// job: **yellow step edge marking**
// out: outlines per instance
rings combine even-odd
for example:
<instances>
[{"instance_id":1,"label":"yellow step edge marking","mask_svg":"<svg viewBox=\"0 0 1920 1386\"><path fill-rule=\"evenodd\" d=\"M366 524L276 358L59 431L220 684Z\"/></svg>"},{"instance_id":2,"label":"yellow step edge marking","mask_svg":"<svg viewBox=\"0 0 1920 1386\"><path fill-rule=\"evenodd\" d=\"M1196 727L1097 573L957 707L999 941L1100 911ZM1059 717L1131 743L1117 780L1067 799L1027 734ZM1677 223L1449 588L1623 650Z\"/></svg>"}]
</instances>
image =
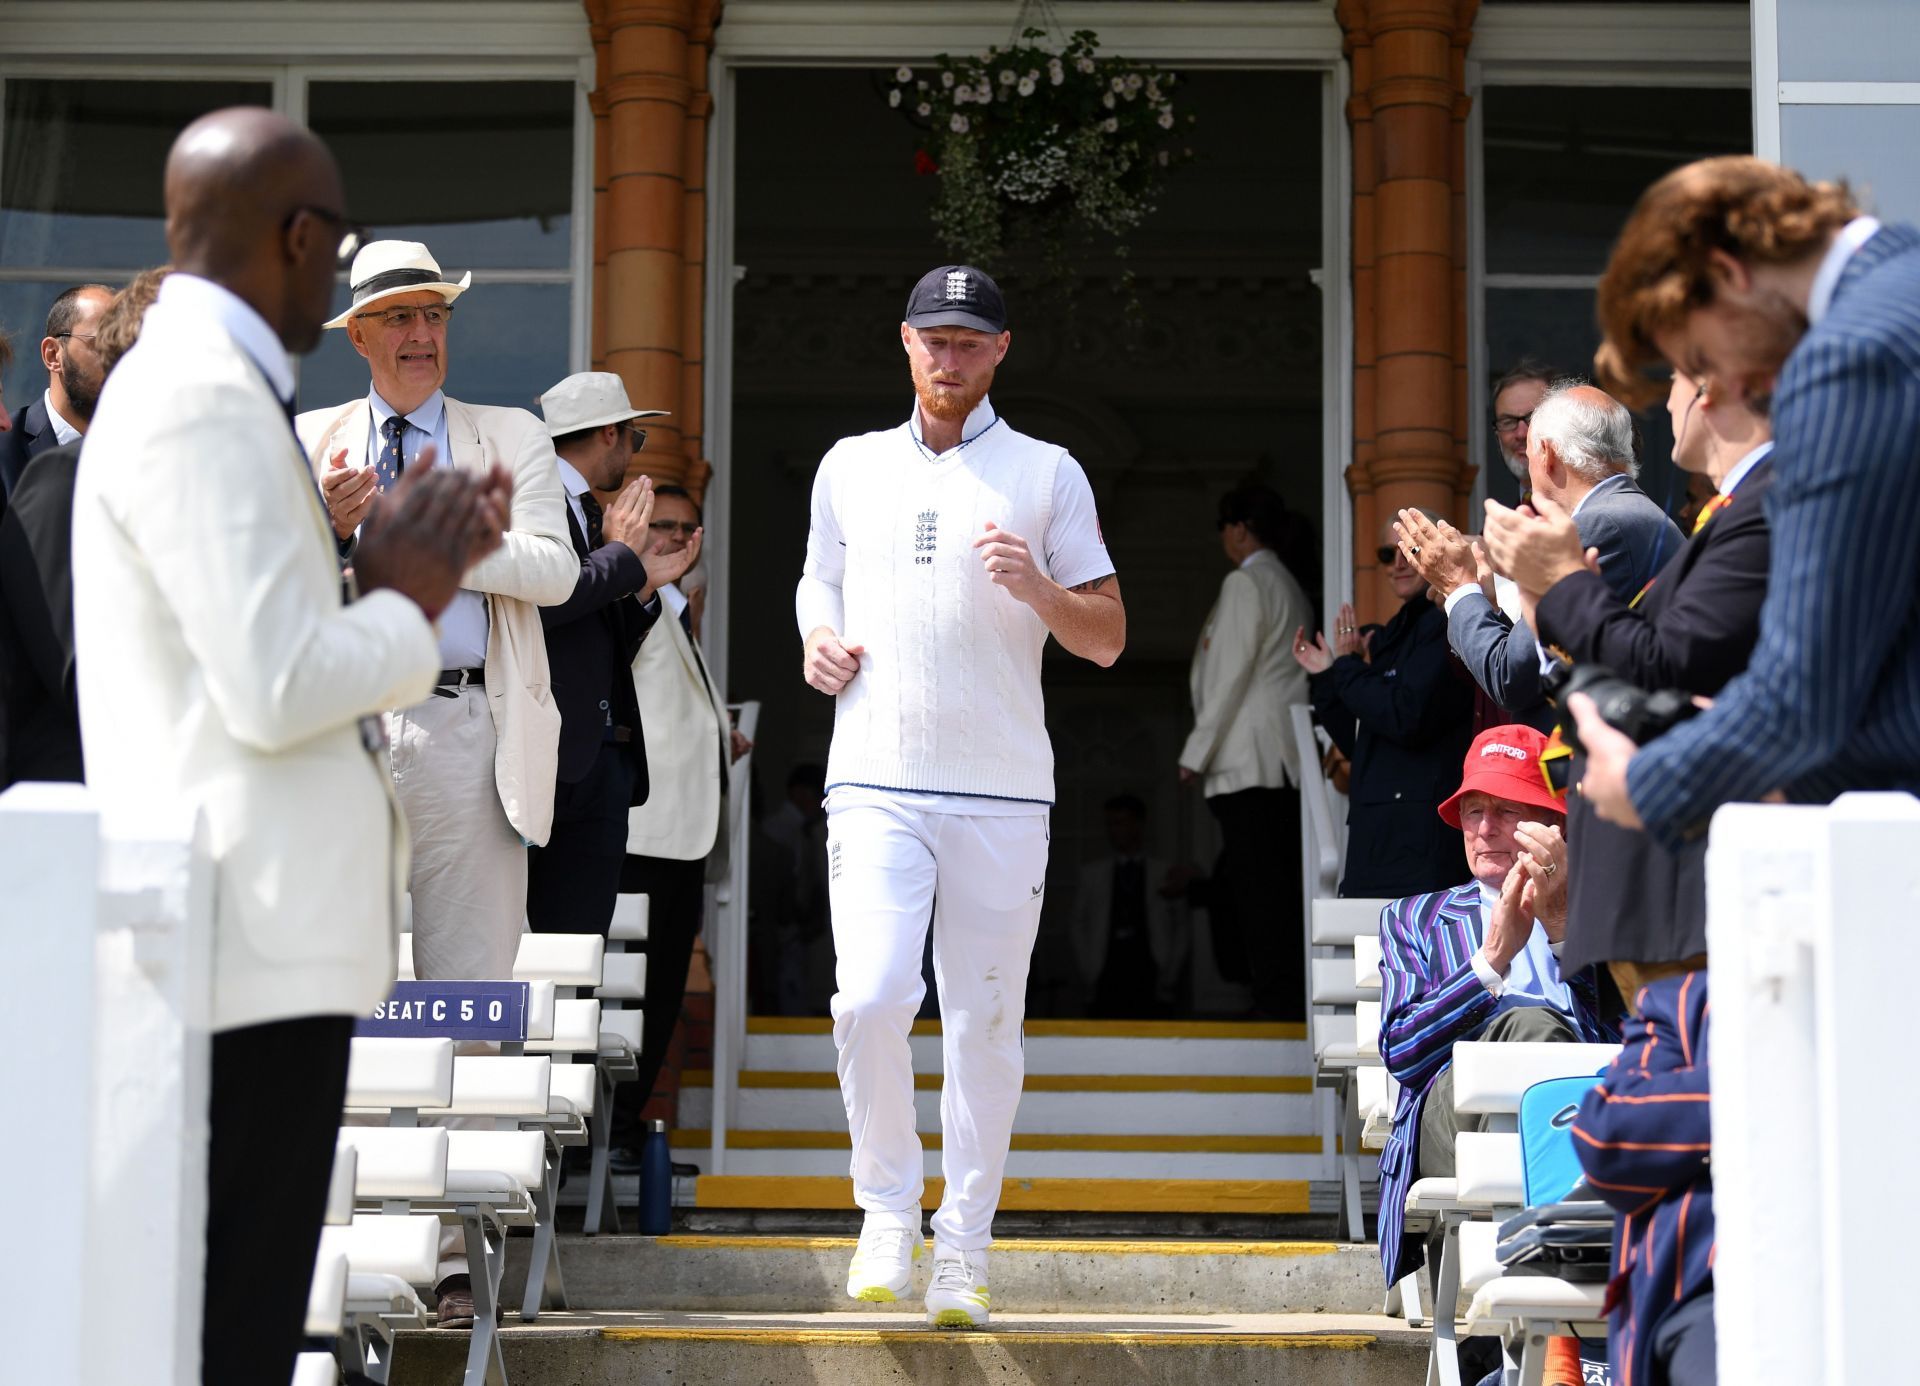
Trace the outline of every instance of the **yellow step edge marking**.
<instances>
[{"instance_id":1,"label":"yellow step edge marking","mask_svg":"<svg viewBox=\"0 0 1920 1386\"><path fill-rule=\"evenodd\" d=\"M1026 1346L1120 1346L1132 1348L1173 1348L1322 1349L1332 1351L1360 1351L1377 1345L1377 1336L1363 1333L1285 1334L1213 1333L1175 1330L1163 1333L1130 1330L1105 1332L985 1329L948 1331L929 1329L825 1329L609 1326L597 1330L604 1340L613 1342L680 1341L838 1348L943 1343L993 1342Z\"/></svg>"},{"instance_id":2,"label":"yellow step edge marking","mask_svg":"<svg viewBox=\"0 0 1920 1386\"><path fill-rule=\"evenodd\" d=\"M1010 1148L1016 1151L1063 1151L1145 1153L1321 1154L1323 1146L1319 1135L1227 1135L1086 1134L1015 1133ZM851 1149L847 1132L773 1129L733 1129L728 1132L728 1148L744 1150L817 1150ZM675 1149L702 1149L711 1145L710 1129L683 1128L672 1131L669 1141ZM942 1136L936 1131L920 1135L923 1149L942 1149Z\"/></svg>"},{"instance_id":3,"label":"yellow step edge marking","mask_svg":"<svg viewBox=\"0 0 1920 1386\"><path fill-rule=\"evenodd\" d=\"M1199 1257L1220 1256L1283 1258L1332 1255L1344 1244L1328 1242L1178 1241L1065 1239L996 1239L992 1247L993 1255L1038 1254ZM653 1238L658 1246L692 1251L709 1250L850 1252L857 1244L857 1237L733 1236L682 1234Z\"/></svg>"},{"instance_id":4,"label":"yellow step edge marking","mask_svg":"<svg viewBox=\"0 0 1920 1386\"><path fill-rule=\"evenodd\" d=\"M1061 1074L1028 1074L1024 1077L1025 1092L1177 1092L1255 1094L1310 1094L1315 1083L1311 1075ZM832 1071L742 1070L738 1081L741 1089L838 1089L839 1079ZM681 1074L682 1088L711 1088L713 1077L711 1069L686 1069ZM916 1073L915 1089L925 1091L939 1090L943 1079L941 1073Z\"/></svg>"},{"instance_id":5,"label":"yellow step edge marking","mask_svg":"<svg viewBox=\"0 0 1920 1386\"><path fill-rule=\"evenodd\" d=\"M1305 1022L1165 1021L1126 1021L1029 1019L1023 1024L1026 1037L1263 1040L1305 1040L1308 1034ZM798 1036L831 1034L833 1021L826 1017L750 1016L747 1023L748 1034ZM918 1036L937 1036L942 1032L938 1020L919 1020L912 1023L911 1034Z\"/></svg>"},{"instance_id":6,"label":"yellow step edge marking","mask_svg":"<svg viewBox=\"0 0 1920 1386\"><path fill-rule=\"evenodd\" d=\"M1101 1179L1036 1178L1004 1180L999 1208L1009 1211L1155 1211L1280 1214L1309 1212L1309 1180L1198 1180L1105 1178ZM704 1208L854 1208L851 1178L831 1176L760 1176L702 1175L696 1181L696 1206ZM945 1181L926 1179L921 1202L923 1209L938 1207Z\"/></svg>"}]
</instances>

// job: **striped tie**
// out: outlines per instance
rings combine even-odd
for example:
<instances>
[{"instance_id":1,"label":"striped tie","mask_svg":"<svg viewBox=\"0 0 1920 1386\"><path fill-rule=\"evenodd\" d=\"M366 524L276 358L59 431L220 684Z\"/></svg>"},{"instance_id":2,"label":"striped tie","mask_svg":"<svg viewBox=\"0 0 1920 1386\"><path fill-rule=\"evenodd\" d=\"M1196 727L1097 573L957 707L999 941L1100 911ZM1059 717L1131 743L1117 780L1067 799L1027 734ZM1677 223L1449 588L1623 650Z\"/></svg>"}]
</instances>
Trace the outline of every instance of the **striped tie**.
<instances>
[{"instance_id":1,"label":"striped tie","mask_svg":"<svg viewBox=\"0 0 1920 1386\"><path fill-rule=\"evenodd\" d=\"M381 452L375 463L376 478L378 490L384 493L397 483L404 469L404 457L402 447L402 435L407 422L400 416L395 415L388 418L382 426L385 439Z\"/></svg>"}]
</instances>

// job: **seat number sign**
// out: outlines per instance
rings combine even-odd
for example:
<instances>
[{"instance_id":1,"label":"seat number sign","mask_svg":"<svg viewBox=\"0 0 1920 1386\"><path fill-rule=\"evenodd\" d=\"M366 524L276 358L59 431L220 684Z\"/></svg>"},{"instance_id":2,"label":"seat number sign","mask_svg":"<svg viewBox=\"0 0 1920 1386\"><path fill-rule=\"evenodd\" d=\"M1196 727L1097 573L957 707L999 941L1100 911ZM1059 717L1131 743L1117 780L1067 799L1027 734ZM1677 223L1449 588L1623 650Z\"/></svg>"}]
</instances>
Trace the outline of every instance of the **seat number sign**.
<instances>
[{"instance_id":1,"label":"seat number sign","mask_svg":"<svg viewBox=\"0 0 1920 1386\"><path fill-rule=\"evenodd\" d=\"M505 1042L524 1041L527 1031L528 984L524 982L470 981L399 981L386 1001L376 1006L372 1016L357 1023L356 1034L369 1037L426 1038Z\"/></svg>"}]
</instances>

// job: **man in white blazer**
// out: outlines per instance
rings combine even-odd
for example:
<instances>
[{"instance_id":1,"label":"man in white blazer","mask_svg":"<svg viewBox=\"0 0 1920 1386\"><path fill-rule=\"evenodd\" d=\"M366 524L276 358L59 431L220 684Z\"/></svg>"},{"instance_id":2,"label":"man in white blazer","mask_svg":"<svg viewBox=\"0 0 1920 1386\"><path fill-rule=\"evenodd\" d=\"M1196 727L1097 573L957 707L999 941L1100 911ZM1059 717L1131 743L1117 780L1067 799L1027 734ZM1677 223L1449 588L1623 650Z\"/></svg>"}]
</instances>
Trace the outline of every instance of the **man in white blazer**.
<instances>
[{"instance_id":1,"label":"man in white blazer","mask_svg":"<svg viewBox=\"0 0 1920 1386\"><path fill-rule=\"evenodd\" d=\"M351 273L353 304L326 326L342 328L369 365L373 386L362 399L303 413L296 422L346 555L370 503L434 447L438 465L475 472L506 465L515 483L502 549L472 569L439 626L440 670L429 696L389 711L393 780L408 821L414 849L410 882L415 972L422 979L510 978L525 915L528 845L546 843L552 818L561 717L552 695L546 644L538 608L567 600L580 570L568 533L563 487L550 437L542 422L525 409L467 405L445 396L450 316L471 275L451 283L423 244L378 240L359 251Z\"/></svg>"},{"instance_id":2,"label":"man in white blazer","mask_svg":"<svg viewBox=\"0 0 1920 1386\"><path fill-rule=\"evenodd\" d=\"M356 240L345 218L339 172L322 144L298 126L264 110L241 108L207 115L180 134L166 164L167 235L174 269L95 413L74 498L73 594L80 712L91 784L109 816L198 811L215 864L208 1222L202 1381L237 1386L288 1381L297 1351L344 1091L350 1030L390 989L406 837L377 754L378 710L424 696L438 663L432 621L452 598L463 569L497 543L508 478L448 474L414 483L379 508L358 560L360 599L346 601L332 534L290 423L291 359L317 342L338 260Z\"/></svg>"},{"instance_id":3,"label":"man in white blazer","mask_svg":"<svg viewBox=\"0 0 1920 1386\"><path fill-rule=\"evenodd\" d=\"M675 583L661 586L662 616L632 664L636 694L647 731L645 748L650 798L629 812L628 851L620 888L649 895L648 984L638 1082L630 1086L636 1103L626 1111L635 1115L648 1099L680 1013L694 940L700 928L705 884L725 879L729 863L727 790L731 763L746 742L736 742L723 692L715 687L692 629L687 597ZM657 553L674 554L685 550L702 530L700 509L683 486L656 485L652 530ZM630 1143L623 1119L615 1139Z\"/></svg>"},{"instance_id":4,"label":"man in white blazer","mask_svg":"<svg viewBox=\"0 0 1920 1386\"><path fill-rule=\"evenodd\" d=\"M1200 782L1223 842L1205 898L1217 957L1223 976L1251 982L1256 1010L1277 1020L1303 1020L1306 1001L1299 879L1299 772L1288 708L1308 700L1306 677L1290 653L1291 635L1313 619L1310 600L1274 550L1287 541L1291 519L1276 492L1252 482L1222 496L1218 524L1223 551L1232 565L1196 646L1189 681L1196 722L1178 760L1182 783Z\"/></svg>"},{"instance_id":5,"label":"man in white blazer","mask_svg":"<svg viewBox=\"0 0 1920 1386\"><path fill-rule=\"evenodd\" d=\"M1137 795L1121 793L1105 803L1105 820L1111 856L1082 866L1069 925L1074 952L1088 995L1088 1015L1103 1019L1147 1019L1178 1011L1184 1002L1183 985L1192 947L1185 901L1165 896L1160 889L1168 876L1168 862L1146 855L1146 805Z\"/></svg>"}]
</instances>

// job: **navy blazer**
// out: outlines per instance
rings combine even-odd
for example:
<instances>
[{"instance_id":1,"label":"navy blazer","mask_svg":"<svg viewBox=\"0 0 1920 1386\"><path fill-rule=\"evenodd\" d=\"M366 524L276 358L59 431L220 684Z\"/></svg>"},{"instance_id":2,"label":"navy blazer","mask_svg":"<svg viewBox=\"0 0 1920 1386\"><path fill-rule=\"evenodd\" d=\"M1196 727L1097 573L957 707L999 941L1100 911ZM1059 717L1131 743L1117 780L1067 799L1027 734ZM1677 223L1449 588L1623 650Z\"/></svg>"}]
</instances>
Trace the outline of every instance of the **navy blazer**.
<instances>
[{"instance_id":1,"label":"navy blazer","mask_svg":"<svg viewBox=\"0 0 1920 1386\"><path fill-rule=\"evenodd\" d=\"M1424 1245L1404 1234L1406 1194L1420 1176L1417 1170L1421 1114L1432 1083L1450 1065L1454 1043L1473 1039L1501 1010L1501 999L1487 990L1470 963L1483 941L1480 888L1475 881L1451 889L1394 901L1382 911L1380 925L1383 985L1379 1052L1386 1067L1401 1086L1392 1128L1380 1156L1378 1243L1389 1286L1424 1262ZM1563 975L1576 1009L1570 1019L1585 1042L1600 1042L1615 1037L1601 1018L1592 974Z\"/></svg>"},{"instance_id":2,"label":"navy blazer","mask_svg":"<svg viewBox=\"0 0 1920 1386\"><path fill-rule=\"evenodd\" d=\"M5 514L0 516L0 789L26 780L79 782L84 778L75 671L72 595L72 519L74 491L81 445L78 441L36 455L16 486Z\"/></svg>"},{"instance_id":3,"label":"navy blazer","mask_svg":"<svg viewBox=\"0 0 1920 1386\"><path fill-rule=\"evenodd\" d=\"M1570 575L1543 594L1536 612L1543 633L1579 663L1601 663L1645 690L1676 689L1711 697L1745 667L1758 637L1771 545L1764 501L1773 481L1770 459L1751 468L1732 498L1659 573L1642 601L1631 606L1588 572ZM1568 797L1568 929L1562 964L1575 969L1600 961L1681 961L1706 952L1705 841L1695 840L1672 852L1646 835L1601 820L1588 799ZM1584 774L1584 760L1575 761L1573 780Z\"/></svg>"},{"instance_id":4,"label":"navy blazer","mask_svg":"<svg viewBox=\"0 0 1920 1386\"><path fill-rule=\"evenodd\" d=\"M0 513L4 512L5 505L19 481L29 461L56 446L58 441L46 405L45 395L41 394L13 414L9 431L0 435Z\"/></svg>"},{"instance_id":5,"label":"navy blazer","mask_svg":"<svg viewBox=\"0 0 1920 1386\"><path fill-rule=\"evenodd\" d=\"M1826 802L1848 788L1920 791L1920 530L1909 518L1920 513L1920 231L1887 225L1845 264L1829 311L1801 340L1778 376L1772 402L1774 482L1766 502L1773 540L1759 641L1746 671L1727 685L1711 709L1639 751L1627 776L1633 804L1651 833L1673 847L1702 830L1714 809L1725 802L1758 800L1777 787L1799 802Z\"/></svg>"},{"instance_id":6,"label":"navy blazer","mask_svg":"<svg viewBox=\"0 0 1920 1386\"><path fill-rule=\"evenodd\" d=\"M1409 601L1371 638L1371 661L1345 655L1308 682L1314 714L1351 763L1347 851L1340 891L1345 896L1390 898L1430 891L1458 878L1462 863L1461 835L1438 818L1437 805L1456 789L1471 736L1472 695L1470 686L1455 674L1447 652L1444 615L1422 595Z\"/></svg>"},{"instance_id":7,"label":"navy blazer","mask_svg":"<svg viewBox=\"0 0 1920 1386\"><path fill-rule=\"evenodd\" d=\"M1599 1085L1587 1095L1572 1130L1575 1148L1591 1184L1617 1210L1612 1283L1609 1287L1609 1356L1617 1383L1627 1386L1651 1382L1651 1351L1658 1323L1682 1304L1711 1288L1715 1243L1711 1164L1708 972L1703 971L1662 979L1642 989L1635 1002L1640 1017L1626 1025L1625 1046Z\"/></svg>"},{"instance_id":8,"label":"navy blazer","mask_svg":"<svg viewBox=\"0 0 1920 1386\"><path fill-rule=\"evenodd\" d=\"M573 592L564 603L540 608L551 672L551 686L562 717L557 778L562 784L578 781L590 772L604 742L609 712L615 725L631 728L632 740L628 746L635 768L631 805L644 804L649 792L643 730L631 669L632 660L659 613L657 599L650 610L629 599L646 586L646 573L638 555L624 543L608 542L590 552L570 503L565 507L570 537L581 567Z\"/></svg>"},{"instance_id":9,"label":"navy blazer","mask_svg":"<svg viewBox=\"0 0 1920 1386\"><path fill-rule=\"evenodd\" d=\"M1456 604L1448 619L1450 645L1487 696L1513 719L1544 731L1552 728L1557 714L1544 698L1536 637L1524 622L1510 622L1484 595L1471 594ZM1684 536L1670 518L1627 476L1591 493L1572 518L1583 548L1598 548L1602 575L1607 588L1626 602L1685 545Z\"/></svg>"}]
</instances>

